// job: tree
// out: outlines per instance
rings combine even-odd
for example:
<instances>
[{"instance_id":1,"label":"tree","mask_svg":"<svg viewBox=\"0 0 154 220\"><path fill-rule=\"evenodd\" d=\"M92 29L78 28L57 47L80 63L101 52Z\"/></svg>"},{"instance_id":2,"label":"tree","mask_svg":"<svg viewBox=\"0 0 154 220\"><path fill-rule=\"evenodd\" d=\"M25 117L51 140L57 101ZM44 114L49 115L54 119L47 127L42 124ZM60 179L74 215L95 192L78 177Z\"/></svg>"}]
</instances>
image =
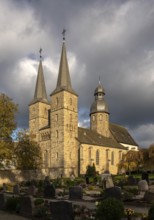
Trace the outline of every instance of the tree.
<instances>
[{"instance_id":1,"label":"tree","mask_svg":"<svg viewBox=\"0 0 154 220\"><path fill-rule=\"evenodd\" d=\"M40 168L41 164L40 161L42 161L41 158L41 151L39 146L37 142L33 141L31 137L25 132L20 132L19 135L19 141L16 148L15 149L14 154L16 158L17 166L18 169L27 170L36 169Z\"/></svg>"},{"instance_id":2,"label":"tree","mask_svg":"<svg viewBox=\"0 0 154 220\"><path fill-rule=\"evenodd\" d=\"M154 144L151 144L149 147L149 148L141 150L143 151L144 161L144 169L146 170L153 171L154 169Z\"/></svg>"},{"instance_id":3,"label":"tree","mask_svg":"<svg viewBox=\"0 0 154 220\"><path fill-rule=\"evenodd\" d=\"M0 138L1 140L5 140L10 139L12 132L16 129L15 116L16 113L18 109L18 105L13 102L13 100L4 94L2 93L0 93Z\"/></svg>"},{"instance_id":4,"label":"tree","mask_svg":"<svg viewBox=\"0 0 154 220\"><path fill-rule=\"evenodd\" d=\"M15 118L15 114L16 114L18 109L18 105L13 102L13 100L6 95L2 93L0 93L0 165L1 167L3 165L3 161L6 160L11 159L12 155L13 146L12 137L11 137L13 130L17 129L16 128Z\"/></svg>"},{"instance_id":5,"label":"tree","mask_svg":"<svg viewBox=\"0 0 154 220\"><path fill-rule=\"evenodd\" d=\"M123 157L118 166L120 170L121 169L123 168L127 171L130 172L134 170L139 170L139 167L143 165L143 156L142 151L138 150L140 151L129 150L124 156L123 154Z\"/></svg>"},{"instance_id":6,"label":"tree","mask_svg":"<svg viewBox=\"0 0 154 220\"><path fill-rule=\"evenodd\" d=\"M96 170L96 169L94 162L92 166L90 165L87 166L86 175L89 177L95 177L97 173Z\"/></svg>"}]
</instances>

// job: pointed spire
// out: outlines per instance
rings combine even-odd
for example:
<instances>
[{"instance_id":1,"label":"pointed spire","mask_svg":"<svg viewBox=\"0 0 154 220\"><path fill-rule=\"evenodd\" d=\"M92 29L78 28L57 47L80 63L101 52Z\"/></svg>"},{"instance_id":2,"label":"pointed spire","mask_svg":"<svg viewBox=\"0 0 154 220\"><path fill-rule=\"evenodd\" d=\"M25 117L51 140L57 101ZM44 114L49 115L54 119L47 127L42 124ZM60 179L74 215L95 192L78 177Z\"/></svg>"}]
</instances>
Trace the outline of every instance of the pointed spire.
<instances>
[{"instance_id":1,"label":"pointed spire","mask_svg":"<svg viewBox=\"0 0 154 220\"><path fill-rule=\"evenodd\" d=\"M39 50L40 55L40 59L37 78L36 84L34 97L31 103L29 104L32 104L38 102L43 102L48 103L46 90L44 78L42 63L42 49Z\"/></svg>"},{"instance_id":2,"label":"pointed spire","mask_svg":"<svg viewBox=\"0 0 154 220\"><path fill-rule=\"evenodd\" d=\"M59 70L57 84L56 89L50 94L52 95L58 92L63 91L63 90L68 91L76 95L77 95L75 91L72 89L70 76L68 64L67 57L66 49L65 44L65 34L66 30L64 29L62 33L63 35L63 40L61 56Z\"/></svg>"}]
</instances>

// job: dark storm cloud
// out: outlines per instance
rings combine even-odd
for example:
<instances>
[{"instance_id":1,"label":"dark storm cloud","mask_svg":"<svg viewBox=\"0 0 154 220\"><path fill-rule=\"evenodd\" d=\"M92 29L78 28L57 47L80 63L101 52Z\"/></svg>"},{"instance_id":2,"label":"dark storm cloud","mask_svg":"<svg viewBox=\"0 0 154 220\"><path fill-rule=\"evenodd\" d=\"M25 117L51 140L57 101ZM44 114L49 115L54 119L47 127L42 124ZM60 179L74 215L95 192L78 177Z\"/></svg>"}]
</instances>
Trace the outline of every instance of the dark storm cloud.
<instances>
[{"instance_id":1,"label":"dark storm cloud","mask_svg":"<svg viewBox=\"0 0 154 220\"><path fill-rule=\"evenodd\" d=\"M0 50L1 48L0 69L0 89L13 98L19 104L18 127L28 127L28 104L32 100L34 93L39 56L39 48L43 47L43 62L45 79L49 95L54 89L56 84L60 55L62 38L61 33L63 28L67 28L66 37L66 43L72 83L73 87L79 96L79 113L80 123L85 126L89 124L89 117L90 107L94 99L94 90L98 84L99 75L106 92L105 99L109 107L111 121L123 125L127 127L140 145L147 146L150 142L154 142L153 131L154 133L154 104L153 100L154 94L154 10L154 0L136 0L132 1L108 0L78 0L42 0L7 0L1 4L0 17L1 26L0 27L1 39Z\"/></svg>"}]
</instances>

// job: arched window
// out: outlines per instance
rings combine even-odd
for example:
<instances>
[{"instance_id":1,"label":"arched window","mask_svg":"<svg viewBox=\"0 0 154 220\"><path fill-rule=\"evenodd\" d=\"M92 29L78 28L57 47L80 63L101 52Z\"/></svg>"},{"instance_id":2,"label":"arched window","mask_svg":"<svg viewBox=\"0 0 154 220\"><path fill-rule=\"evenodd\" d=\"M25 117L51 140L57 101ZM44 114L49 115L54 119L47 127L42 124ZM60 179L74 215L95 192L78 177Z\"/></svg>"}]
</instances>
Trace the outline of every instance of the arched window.
<instances>
[{"instance_id":1,"label":"arched window","mask_svg":"<svg viewBox=\"0 0 154 220\"><path fill-rule=\"evenodd\" d=\"M111 156L111 165L114 165L114 151L112 151Z\"/></svg>"},{"instance_id":2,"label":"arched window","mask_svg":"<svg viewBox=\"0 0 154 220\"><path fill-rule=\"evenodd\" d=\"M56 105L58 105L59 101L58 97L56 97Z\"/></svg>"},{"instance_id":3,"label":"arched window","mask_svg":"<svg viewBox=\"0 0 154 220\"><path fill-rule=\"evenodd\" d=\"M97 150L96 153L96 165L99 165L99 150Z\"/></svg>"},{"instance_id":4,"label":"arched window","mask_svg":"<svg viewBox=\"0 0 154 220\"><path fill-rule=\"evenodd\" d=\"M70 114L70 122L72 122L72 114Z\"/></svg>"}]
</instances>

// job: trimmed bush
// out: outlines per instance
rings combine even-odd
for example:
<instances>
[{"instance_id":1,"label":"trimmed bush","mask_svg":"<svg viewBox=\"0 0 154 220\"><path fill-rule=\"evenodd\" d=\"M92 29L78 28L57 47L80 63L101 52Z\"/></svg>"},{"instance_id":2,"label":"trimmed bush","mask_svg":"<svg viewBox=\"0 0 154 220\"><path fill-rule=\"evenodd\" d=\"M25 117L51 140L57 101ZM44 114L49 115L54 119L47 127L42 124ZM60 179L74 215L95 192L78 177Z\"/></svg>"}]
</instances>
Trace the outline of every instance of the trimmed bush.
<instances>
[{"instance_id":1,"label":"trimmed bush","mask_svg":"<svg viewBox=\"0 0 154 220\"><path fill-rule=\"evenodd\" d=\"M124 206L122 202L114 198L108 198L104 200L99 203L96 210L96 219L99 220L121 220L122 216L124 216Z\"/></svg>"}]
</instances>

